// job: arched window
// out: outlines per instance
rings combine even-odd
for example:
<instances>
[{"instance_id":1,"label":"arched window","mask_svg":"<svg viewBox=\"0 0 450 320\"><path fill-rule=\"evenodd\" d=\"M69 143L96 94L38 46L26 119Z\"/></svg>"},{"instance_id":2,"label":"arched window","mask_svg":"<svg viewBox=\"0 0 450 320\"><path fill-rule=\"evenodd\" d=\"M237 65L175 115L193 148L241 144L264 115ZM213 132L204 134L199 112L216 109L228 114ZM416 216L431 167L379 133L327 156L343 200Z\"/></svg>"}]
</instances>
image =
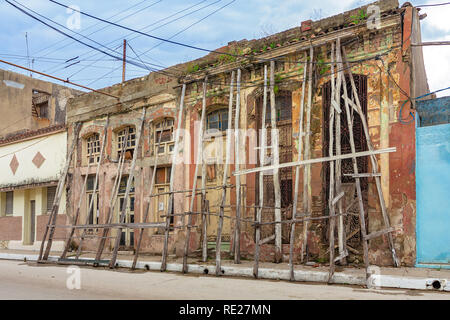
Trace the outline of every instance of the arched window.
<instances>
[{"instance_id":1,"label":"arched window","mask_svg":"<svg viewBox=\"0 0 450 320\"><path fill-rule=\"evenodd\" d=\"M136 132L134 127L132 126L128 126L124 128L117 132L117 156L120 157L121 153L125 151L125 159L129 160L133 157L134 149L136 142ZM126 142L125 143L125 138L128 131L128 138Z\"/></svg>"},{"instance_id":2,"label":"arched window","mask_svg":"<svg viewBox=\"0 0 450 320\"><path fill-rule=\"evenodd\" d=\"M156 153L159 155L173 152L174 146L174 134L173 136L174 128L174 118L164 118L164 119L156 123L154 127L155 132L154 137L154 142Z\"/></svg>"},{"instance_id":3,"label":"arched window","mask_svg":"<svg viewBox=\"0 0 450 320\"><path fill-rule=\"evenodd\" d=\"M206 125L206 129L208 130L215 129L221 131L226 131L228 128L228 111L227 107L222 109L214 110L207 114Z\"/></svg>"},{"instance_id":4,"label":"arched window","mask_svg":"<svg viewBox=\"0 0 450 320\"><path fill-rule=\"evenodd\" d=\"M86 152L87 162L91 164L100 162L100 135L97 133L93 133L86 138Z\"/></svg>"}]
</instances>

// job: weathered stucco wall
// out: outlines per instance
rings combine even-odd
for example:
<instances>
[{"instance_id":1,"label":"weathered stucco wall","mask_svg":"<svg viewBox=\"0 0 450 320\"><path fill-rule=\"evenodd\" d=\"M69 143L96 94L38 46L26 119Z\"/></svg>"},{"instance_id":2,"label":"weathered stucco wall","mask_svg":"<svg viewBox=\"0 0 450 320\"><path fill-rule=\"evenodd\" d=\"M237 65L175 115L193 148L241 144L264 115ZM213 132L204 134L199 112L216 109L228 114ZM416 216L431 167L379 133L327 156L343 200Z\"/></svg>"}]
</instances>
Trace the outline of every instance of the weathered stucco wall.
<instances>
[{"instance_id":1,"label":"weathered stucco wall","mask_svg":"<svg viewBox=\"0 0 450 320\"><path fill-rule=\"evenodd\" d=\"M65 123L66 105L68 99L79 93L79 91L62 86L49 82L33 78L17 73L0 69L0 109L2 112L2 122L0 126L0 138L19 132L31 131L52 125ZM50 94L48 110L48 119L39 118L32 115L32 90L38 90Z\"/></svg>"}]
</instances>

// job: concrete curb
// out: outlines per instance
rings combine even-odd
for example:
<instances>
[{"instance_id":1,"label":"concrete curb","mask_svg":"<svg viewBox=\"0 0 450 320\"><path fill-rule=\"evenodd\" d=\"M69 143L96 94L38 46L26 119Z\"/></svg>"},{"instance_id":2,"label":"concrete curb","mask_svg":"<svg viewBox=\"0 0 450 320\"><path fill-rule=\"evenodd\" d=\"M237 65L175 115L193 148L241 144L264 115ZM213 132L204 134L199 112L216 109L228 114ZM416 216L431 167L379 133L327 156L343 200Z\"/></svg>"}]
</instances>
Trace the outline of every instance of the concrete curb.
<instances>
[{"instance_id":1,"label":"concrete curb","mask_svg":"<svg viewBox=\"0 0 450 320\"><path fill-rule=\"evenodd\" d=\"M388 275L372 274L366 282L365 277L346 274L345 272L336 272L333 277L331 283L338 284L368 286L368 288L387 288L410 289L426 290L445 291L450 292L450 280L446 279L411 277L407 277ZM320 271L316 271L294 270L295 281L302 282L310 282L327 283L328 277L328 272ZM259 278L271 280L289 280L289 270L282 270L263 268L259 268ZM222 266L222 274L226 276L232 276L249 278L253 278L253 268L229 266ZM188 264L188 272L195 274L206 274L215 275L215 265ZM39 255L25 254L16 254L0 253L0 259L8 260L31 261L37 261ZM147 261L142 261L136 263L136 268L145 270L156 271L160 271L161 262ZM166 270L172 272L182 272L182 264L176 263L168 263ZM117 260L117 267L131 268L132 261L128 260ZM55 262L60 258L55 256L50 256L48 260ZM94 258L83 258L83 260L94 260Z\"/></svg>"}]
</instances>

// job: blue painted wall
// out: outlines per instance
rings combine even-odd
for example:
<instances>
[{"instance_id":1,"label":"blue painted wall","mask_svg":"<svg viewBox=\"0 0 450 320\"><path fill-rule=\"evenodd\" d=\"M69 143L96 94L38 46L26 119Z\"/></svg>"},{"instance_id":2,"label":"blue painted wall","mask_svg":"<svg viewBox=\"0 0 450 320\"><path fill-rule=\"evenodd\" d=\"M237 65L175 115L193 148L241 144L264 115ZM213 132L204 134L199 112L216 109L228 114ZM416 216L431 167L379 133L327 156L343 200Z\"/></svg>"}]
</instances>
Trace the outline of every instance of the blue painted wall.
<instances>
[{"instance_id":1,"label":"blue painted wall","mask_svg":"<svg viewBox=\"0 0 450 320\"><path fill-rule=\"evenodd\" d=\"M450 124L431 125L416 128L416 181L417 209L416 232L417 253L416 258L417 266L441 266L445 268L450 267ZM433 111L433 116L428 119L436 121L436 115Z\"/></svg>"}]
</instances>

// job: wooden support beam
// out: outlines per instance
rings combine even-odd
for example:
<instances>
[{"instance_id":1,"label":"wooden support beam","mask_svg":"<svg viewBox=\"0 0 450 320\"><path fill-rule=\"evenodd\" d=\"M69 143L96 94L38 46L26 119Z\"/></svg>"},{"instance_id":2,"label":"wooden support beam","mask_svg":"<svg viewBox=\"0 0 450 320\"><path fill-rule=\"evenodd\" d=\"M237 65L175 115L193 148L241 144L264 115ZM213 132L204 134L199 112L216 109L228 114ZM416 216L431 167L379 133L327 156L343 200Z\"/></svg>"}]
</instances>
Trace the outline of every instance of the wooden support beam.
<instances>
[{"instance_id":1,"label":"wooden support beam","mask_svg":"<svg viewBox=\"0 0 450 320\"><path fill-rule=\"evenodd\" d=\"M360 173L358 174L344 174L344 176L347 176L355 178L362 178L377 177L381 177L381 173Z\"/></svg>"},{"instance_id":2,"label":"wooden support beam","mask_svg":"<svg viewBox=\"0 0 450 320\"><path fill-rule=\"evenodd\" d=\"M337 204L335 203L339 203L337 202L342 199L342 198L345 194L346 193L343 192L339 193L336 197L332 199L332 204L333 206Z\"/></svg>"},{"instance_id":3,"label":"wooden support beam","mask_svg":"<svg viewBox=\"0 0 450 320\"><path fill-rule=\"evenodd\" d=\"M124 223L125 221L128 199L135 174L135 169L138 152L138 148L140 143L144 126L146 111L145 106L142 111L142 115L139 128L137 131L137 134L134 149L132 162L130 167L129 172L126 189L124 198L119 219L119 223ZM112 269L115 265L115 264L120 243L122 228L119 228L117 233L113 251L109 266Z\"/></svg>"},{"instance_id":4,"label":"wooden support beam","mask_svg":"<svg viewBox=\"0 0 450 320\"><path fill-rule=\"evenodd\" d=\"M307 59L307 52L305 52L304 59L304 69L302 85L302 89L300 107L299 118L298 145L298 160L302 160L303 150L303 139L304 135L303 128L304 106L305 96L306 82L307 68L308 64ZM294 255L295 235L295 231L296 223L291 223L290 240L289 259L290 277L290 281L295 281L294 272ZM293 204L293 212L292 219L295 220L297 211L298 201L298 197L300 178L300 166L296 166L295 175L294 197Z\"/></svg>"},{"instance_id":5,"label":"wooden support beam","mask_svg":"<svg viewBox=\"0 0 450 320\"><path fill-rule=\"evenodd\" d=\"M366 241L369 240L379 237L385 234L388 234L397 230L393 227L389 227L389 228L382 230L374 232L371 233L365 236L364 238Z\"/></svg>"},{"instance_id":6,"label":"wooden support beam","mask_svg":"<svg viewBox=\"0 0 450 320\"><path fill-rule=\"evenodd\" d=\"M146 223L149 215L152 203L153 198L151 195L153 195L157 169L158 163L158 157L155 150L154 164L153 168L150 189L150 196L147 203L146 202L146 207L144 210L144 216L142 220L143 223ZM136 265L141 245L144 232L144 228L141 228L139 232L139 236L135 252L131 269L134 270ZM177 148L177 142L179 137L176 136L175 140L174 155ZM162 133L158 140L158 145L161 143ZM177 120L178 122L177 128L180 124L180 114ZM183 92L185 91L185 85L183 85L182 93ZM182 94L182 100L184 95ZM170 227L170 221L169 224Z\"/></svg>"},{"instance_id":7,"label":"wooden support beam","mask_svg":"<svg viewBox=\"0 0 450 320\"><path fill-rule=\"evenodd\" d=\"M365 213L360 182L359 178L355 178L355 185L357 193L359 209L359 219L361 232L363 239L366 234L365 217ZM344 99L344 103L346 111L346 115L350 140L351 150L354 154L356 150L354 141L353 128L353 122L351 118L350 110L348 100L350 99ZM368 246L367 241L363 241L364 262L367 275L367 269L369 265L368 250ZM344 96L348 97L347 91L347 87L345 77L343 73L343 68L340 68L341 76L343 83ZM356 157L352 157L352 162L354 174L358 174L358 169L357 164ZM361 118L365 118L365 116L361 114ZM344 50L344 48L340 48L340 50ZM343 58L345 59L345 54Z\"/></svg>"},{"instance_id":8,"label":"wooden support beam","mask_svg":"<svg viewBox=\"0 0 450 320\"><path fill-rule=\"evenodd\" d=\"M229 166L230 162L231 152L232 126L232 122L233 90L235 74L235 71L232 71L231 75L230 86L229 100L228 111L228 120L226 150L226 157L223 172L222 190L221 203L219 214L219 219L217 232L216 245L216 276L221 275L221 250L223 223L224 215L224 211L226 200L227 188L226 190L227 183Z\"/></svg>"},{"instance_id":9,"label":"wooden support beam","mask_svg":"<svg viewBox=\"0 0 450 320\"><path fill-rule=\"evenodd\" d=\"M78 143L80 130L81 130L81 124L79 121L75 126L73 134L71 146L68 154L66 160L65 166L63 170L56 189L56 196L53 201L52 208L46 228L44 232L43 238L41 244L38 260L47 260L51 249L55 227L48 227L51 225L55 225L56 220L59 208L60 202L66 181L69 168L75 149ZM45 253L43 253L44 249L44 245L47 237L47 233L49 236Z\"/></svg>"},{"instance_id":10,"label":"wooden support beam","mask_svg":"<svg viewBox=\"0 0 450 320\"><path fill-rule=\"evenodd\" d=\"M276 236L274 235L276 234L272 235L263 239L258 242L260 246L261 245L262 245L271 241L275 239Z\"/></svg>"},{"instance_id":11,"label":"wooden support beam","mask_svg":"<svg viewBox=\"0 0 450 320\"><path fill-rule=\"evenodd\" d=\"M338 238L339 256L344 257L348 254L346 250L345 242L345 238L344 217L341 215L339 215L338 220ZM336 120L335 124L336 130L335 134L336 138L336 155L341 155L341 113L337 111L336 116ZM335 170L336 194L340 195L342 191L342 169L341 160L337 160ZM342 87L342 73L338 71L337 75L337 79L335 91L334 100L339 106L341 109L340 102L340 95ZM341 52L341 40L339 36L336 41L336 53L335 55L336 61L342 61ZM342 201L337 200L337 208L338 214L342 214L344 212ZM339 260L341 265L345 265L347 259L343 258ZM340 66L336 63L336 69L342 69L342 65Z\"/></svg>"},{"instance_id":12,"label":"wooden support beam","mask_svg":"<svg viewBox=\"0 0 450 320\"><path fill-rule=\"evenodd\" d=\"M353 95L354 96L360 117L361 117L365 136L370 151L374 150L371 140L366 119L362 111L361 104L357 92L350 66L347 60L347 56L344 48L342 48L343 57L346 62L347 69L352 87ZM386 228L390 228L390 221L382 191L381 184L381 177L375 177L375 180L383 218ZM392 234L390 232L388 235L388 241L390 248L394 265L399 268L400 262L397 256L394 243ZM372 166L373 173L378 173L378 163L376 158L373 155L370 157Z\"/></svg>"},{"instance_id":13,"label":"wooden support beam","mask_svg":"<svg viewBox=\"0 0 450 320\"><path fill-rule=\"evenodd\" d=\"M262 167L265 163L266 152L267 134L266 120L267 100L267 75L268 71L267 69L267 65L264 65L264 79L263 100L261 124L260 153L260 164ZM253 274L255 278L259 278L258 277L260 246L261 229L258 224L255 228L255 244L254 259ZM259 173L258 189L259 193L259 207L257 210L256 221L260 223L262 219L262 213L264 202L264 174L261 170Z\"/></svg>"},{"instance_id":14,"label":"wooden support beam","mask_svg":"<svg viewBox=\"0 0 450 320\"><path fill-rule=\"evenodd\" d=\"M193 212L196 197L195 197L197 189L196 189L198 177L198 172L199 166L202 160L203 146L203 141L204 129L206 110L206 103L207 85L208 77L205 77L203 84L203 93L202 110L200 123L200 127L198 139L198 144L197 157L196 159L193 183L191 198L190 207L189 211ZM184 248L183 263L183 273L187 273L188 271L187 259L189 250L190 229L192 222L192 215L188 215L188 221L186 231L186 235Z\"/></svg>"},{"instance_id":15,"label":"wooden support beam","mask_svg":"<svg viewBox=\"0 0 450 320\"><path fill-rule=\"evenodd\" d=\"M277 120L276 110L275 85L275 61L272 60L270 63L270 95L271 117L271 134L272 156L273 161L275 166L279 166L279 135L276 124ZM279 176L279 169L275 168L273 175L273 179L275 202L275 206L274 217L275 221L281 221L281 209L279 209L281 206L281 192ZM280 263L282 260L282 233L281 224L276 224L275 227L275 258L274 256L275 263Z\"/></svg>"},{"instance_id":16,"label":"wooden support beam","mask_svg":"<svg viewBox=\"0 0 450 320\"><path fill-rule=\"evenodd\" d=\"M107 132L109 124L109 115L108 115L104 126L102 142L99 160L97 166L95 179L93 189L93 196L95 194L97 189L99 172L101 164L102 163L107 139ZM76 225L78 221L78 218L82 201L88 178L90 165L90 160L88 164L88 169L80 196L80 200L77 207L76 212L77 212L74 219L73 224ZM66 243L64 250L61 256L61 260L62 259L66 258L67 253L70 247L71 238L73 237L75 229L72 229L70 232L69 238ZM91 198L88 208L87 215L85 224L88 224L91 211L93 207L94 200L94 196ZM80 241L78 248L81 250L83 239L86 234L86 230L84 230L82 235Z\"/></svg>"},{"instance_id":17,"label":"wooden support beam","mask_svg":"<svg viewBox=\"0 0 450 320\"><path fill-rule=\"evenodd\" d=\"M335 182L334 161L331 161L329 165L330 165L329 176L330 181L329 185L328 206L330 218L329 221L329 241L330 267L328 279L329 284L334 273L335 268L334 261L334 240L335 218L334 220L335 212L335 205L333 204L333 200L335 197ZM335 110L334 106L330 106L329 111L329 148L328 152L330 157L334 156L333 155L334 141L334 124ZM335 45L332 41L331 58L331 101L333 102L335 98L335 89L334 66L334 57ZM340 136L336 134L336 140L340 140ZM336 123L336 127L340 127L340 123Z\"/></svg>"},{"instance_id":18,"label":"wooden support beam","mask_svg":"<svg viewBox=\"0 0 450 320\"><path fill-rule=\"evenodd\" d=\"M330 161L334 161L338 159L348 159L380 154L385 153L389 153L396 152L396 147L391 147L389 148L381 149L370 151L365 151L346 154L343 154L339 156L325 157L317 158L313 159L296 161L292 162L282 163L277 166L272 165L254 168L238 171L233 172L233 175L237 176L240 175L244 175L256 172L273 170L277 168L279 169L284 168L299 166L309 164L321 163Z\"/></svg>"},{"instance_id":19,"label":"wooden support beam","mask_svg":"<svg viewBox=\"0 0 450 320\"><path fill-rule=\"evenodd\" d=\"M69 225L50 225L52 226L60 228L64 228L85 229L104 229L127 228L131 229L146 228L162 228L166 225L165 224L164 222L142 223L127 223L123 222L125 223L120 223L98 224L93 224L77 225L73 226ZM94 237L101 238L100 236L96 236ZM116 238L115 235L114 237L110 237L112 238Z\"/></svg>"},{"instance_id":20,"label":"wooden support beam","mask_svg":"<svg viewBox=\"0 0 450 320\"><path fill-rule=\"evenodd\" d=\"M241 207L241 178L236 176L236 219L235 223L234 250L234 263L239 264L240 262L240 227ZM240 141L239 134L240 108L241 104L240 99L241 73L241 69L237 69L236 103L235 124L234 128L235 140L235 167L238 171L240 167Z\"/></svg>"},{"instance_id":21,"label":"wooden support beam","mask_svg":"<svg viewBox=\"0 0 450 320\"><path fill-rule=\"evenodd\" d=\"M313 80L312 78L313 74L313 70L314 50L312 46L310 48L309 72L308 81L309 81L308 88L308 99L306 111L306 133L309 133L305 137L305 141L304 160L310 159L310 142L311 136L309 135L310 131L311 121L311 110L312 100ZM310 200L311 190L310 181L311 171L311 167L308 162L305 166L303 178L303 212L311 212L311 205ZM303 239L301 249L301 262L304 262L304 257L308 255L307 247L308 227L308 221L305 221L303 228Z\"/></svg>"},{"instance_id":22,"label":"wooden support beam","mask_svg":"<svg viewBox=\"0 0 450 320\"><path fill-rule=\"evenodd\" d=\"M184 124L183 119L184 107L184 103L186 88L186 84L183 84L181 95L180 104L177 122L177 130L175 136L175 141L174 150L172 156L172 163L170 180L169 193L169 201L167 214L166 221L166 225L163 250L162 255L161 271L165 271L167 266L167 260L168 248L170 225L170 216L174 210L173 206L174 204L174 187L175 173L177 161L178 154L180 149L180 134ZM154 184L155 175L152 178L152 187ZM156 160L154 169L156 173L156 171ZM155 157L157 157L156 154L155 152Z\"/></svg>"},{"instance_id":23,"label":"wooden support beam","mask_svg":"<svg viewBox=\"0 0 450 320\"><path fill-rule=\"evenodd\" d=\"M121 152L118 163L117 170L114 183L111 192L111 196L108 211L105 220L107 224L111 224L112 222L115 205L117 201L116 200L118 192L123 171L124 164L125 158L125 152ZM106 239L109 232L109 228L105 228L103 232L97 251L96 256L96 260L100 260L106 243ZM124 138L122 142L122 150L125 150L129 135L129 131L127 130ZM77 259L81 250L80 246L77 255Z\"/></svg>"}]
</instances>

